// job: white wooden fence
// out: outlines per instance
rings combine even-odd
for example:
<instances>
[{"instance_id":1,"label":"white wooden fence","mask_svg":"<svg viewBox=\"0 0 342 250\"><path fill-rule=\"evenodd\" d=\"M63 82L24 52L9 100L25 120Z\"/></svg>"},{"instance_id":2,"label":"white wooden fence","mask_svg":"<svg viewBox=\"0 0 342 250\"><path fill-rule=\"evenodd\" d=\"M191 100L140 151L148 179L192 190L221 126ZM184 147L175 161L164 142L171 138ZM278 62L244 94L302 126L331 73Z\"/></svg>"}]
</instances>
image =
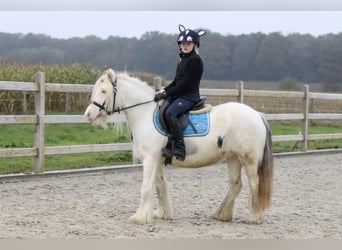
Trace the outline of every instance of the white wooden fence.
<instances>
[{"instance_id":1,"label":"white wooden fence","mask_svg":"<svg viewBox=\"0 0 342 250\"><path fill-rule=\"evenodd\" d=\"M89 123L83 115L45 115L45 92L91 92L94 85L74 84L67 84L45 83L44 72L37 72L35 82L14 82L0 81L0 90L25 91L31 91L35 93L35 115L0 115L0 124L35 124L34 137L34 148L22 148L0 149L0 158L30 156L35 157L35 161L33 170L36 174L44 171L44 157L48 155L73 154L80 153L119 151L132 151L132 143L102 144L83 145L67 146L55 146L45 147L44 142L44 128L45 124L81 123ZM296 135L277 135L272 138L274 142L287 141L296 141L301 142L301 150L306 152L308 140L335 139L342 139L342 133L328 134L308 134L309 120L342 120L342 114L318 114L309 113L309 99L316 99L342 100L342 94L309 93L309 85L305 85L305 92L299 92L262 91L252 90L245 90L243 87L243 82L240 82L238 89L201 89L201 94L208 96L212 95L236 97L238 101L243 102L245 97L256 97L301 98L303 101L303 109L302 113L285 114L266 114L267 120L300 120L302 124L301 133ZM109 122L125 122L125 116L117 114L109 117Z\"/></svg>"}]
</instances>

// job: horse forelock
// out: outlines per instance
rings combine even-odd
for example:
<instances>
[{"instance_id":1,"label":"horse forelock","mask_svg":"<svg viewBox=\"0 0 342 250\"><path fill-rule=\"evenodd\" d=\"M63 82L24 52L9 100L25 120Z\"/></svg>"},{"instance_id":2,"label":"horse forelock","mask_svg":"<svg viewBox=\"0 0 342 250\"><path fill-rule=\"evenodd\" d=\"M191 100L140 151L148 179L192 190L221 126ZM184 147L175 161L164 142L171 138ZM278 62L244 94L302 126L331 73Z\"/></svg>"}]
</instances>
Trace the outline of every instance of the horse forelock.
<instances>
[{"instance_id":1,"label":"horse forelock","mask_svg":"<svg viewBox=\"0 0 342 250\"><path fill-rule=\"evenodd\" d=\"M111 82L115 82L117 77L116 74L116 72L114 70L110 69L109 69L105 71L105 73Z\"/></svg>"}]
</instances>

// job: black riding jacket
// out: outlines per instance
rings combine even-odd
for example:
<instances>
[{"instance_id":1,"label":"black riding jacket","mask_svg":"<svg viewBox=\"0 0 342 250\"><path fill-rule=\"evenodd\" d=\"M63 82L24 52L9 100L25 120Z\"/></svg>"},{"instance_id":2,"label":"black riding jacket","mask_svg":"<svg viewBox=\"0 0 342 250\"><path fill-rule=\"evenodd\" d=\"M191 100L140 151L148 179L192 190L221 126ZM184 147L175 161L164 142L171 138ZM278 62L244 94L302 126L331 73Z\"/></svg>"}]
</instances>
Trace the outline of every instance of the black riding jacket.
<instances>
[{"instance_id":1,"label":"black riding jacket","mask_svg":"<svg viewBox=\"0 0 342 250\"><path fill-rule=\"evenodd\" d=\"M165 91L166 97L170 97L175 98L182 97L186 99L190 100L197 103L200 99L199 87L203 71L203 62L200 56L194 51L191 52L186 54L180 52L180 61L177 65L176 71L176 75L173 81L169 85L165 87Z\"/></svg>"}]
</instances>

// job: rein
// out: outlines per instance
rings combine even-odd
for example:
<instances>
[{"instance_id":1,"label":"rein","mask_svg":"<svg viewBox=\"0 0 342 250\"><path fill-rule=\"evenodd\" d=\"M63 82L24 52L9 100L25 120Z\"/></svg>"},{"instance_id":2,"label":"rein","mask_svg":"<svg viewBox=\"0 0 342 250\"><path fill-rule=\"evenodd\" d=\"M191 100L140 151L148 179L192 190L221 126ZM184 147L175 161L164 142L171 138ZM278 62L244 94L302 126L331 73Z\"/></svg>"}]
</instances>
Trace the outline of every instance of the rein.
<instances>
[{"instance_id":1,"label":"rein","mask_svg":"<svg viewBox=\"0 0 342 250\"><path fill-rule=\"evenodd\" d=\"M118 108L117 110L113 110L111 113L111 114L114 113L118 112L119 113L124 110L125 110L136 107L142 105L147 104L154 101L155 100L149 100L151 101L147 101L140 103L139 103L132 105L122 108ZM108 113L107 110L106 112Z\"/></svg>"},{"instance_id":2,"label":"rein","mask_svg":"<svg viewBox=\"0 0 342 250\"><path fill-rule=\"evenodd\" d=\"M120 113L121 111L136 107L142 105L147 104L154 101L154 99L140 103L139 103L122 108L114 109L116 100L117 86L117 79L114 79L116 80L111 82L111 83L113 87L113 106L112 111L110 111L106 110L105 104L105 100L104 103L102 105L95 101L93 101L93 104L99 108L101 112L101 110L105 111L108 115L112 115L114 113Z\"/></svg>"}]
</instances>

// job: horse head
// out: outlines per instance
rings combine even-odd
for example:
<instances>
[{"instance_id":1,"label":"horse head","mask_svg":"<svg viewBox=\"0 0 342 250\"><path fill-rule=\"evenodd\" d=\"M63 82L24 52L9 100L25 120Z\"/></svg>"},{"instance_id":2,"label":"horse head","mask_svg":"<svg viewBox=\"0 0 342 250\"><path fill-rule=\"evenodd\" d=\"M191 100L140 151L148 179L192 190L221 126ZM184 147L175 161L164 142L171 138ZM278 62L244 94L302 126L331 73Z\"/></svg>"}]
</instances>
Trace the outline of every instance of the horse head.
<instances>
[{"instance_id":1,"label":"horse head","mask_svg":"<svg viewBox=\"0 0 342 250\"><path fill-rule=\"evenodd\" d=\"M92 125L99 125L105 128L107 127L107 122L108 114L111 114L114 110L116 91L117 74L114 70L108 69L99 77L95 84L93 89L91 98L91 102L88 106L85 112L86 117Z\"/></svg>"}]
</instances>

